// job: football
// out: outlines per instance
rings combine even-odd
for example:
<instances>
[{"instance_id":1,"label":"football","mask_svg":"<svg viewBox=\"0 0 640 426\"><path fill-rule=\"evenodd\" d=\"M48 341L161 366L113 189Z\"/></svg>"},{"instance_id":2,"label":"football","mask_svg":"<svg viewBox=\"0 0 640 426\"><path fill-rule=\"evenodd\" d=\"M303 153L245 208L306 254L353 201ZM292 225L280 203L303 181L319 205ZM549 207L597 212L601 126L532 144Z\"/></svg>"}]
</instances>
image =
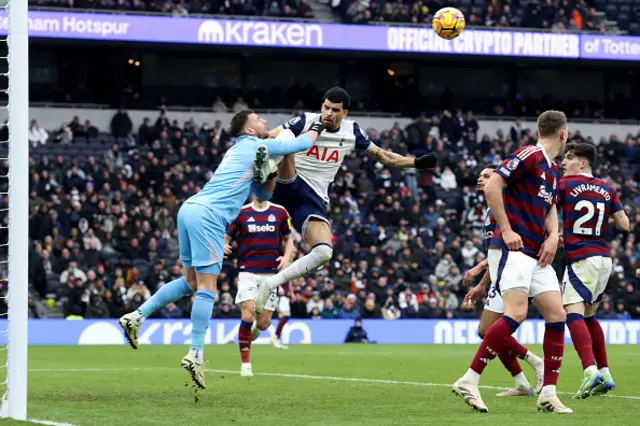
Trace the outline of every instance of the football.
<instances>
[{"instance_id":1,"label":"football","mask_svg":"<svg viewBox=\"0 0 640 426\"><path fill-rule=\"evenodd\" d=\"M437 35L444 39L451 40L459 36L462 32L465 26L465 19L463 14L458 9L451 7L446 7L437 11L434 16L432 22L432 26Z\"/></svg>"}]
</instances>

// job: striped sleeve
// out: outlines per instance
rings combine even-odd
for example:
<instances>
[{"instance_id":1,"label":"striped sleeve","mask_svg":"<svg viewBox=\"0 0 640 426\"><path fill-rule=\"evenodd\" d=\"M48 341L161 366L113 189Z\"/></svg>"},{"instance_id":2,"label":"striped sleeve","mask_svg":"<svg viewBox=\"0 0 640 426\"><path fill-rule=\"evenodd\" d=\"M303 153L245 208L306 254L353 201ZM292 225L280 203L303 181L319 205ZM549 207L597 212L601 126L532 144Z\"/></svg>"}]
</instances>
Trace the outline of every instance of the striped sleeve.
<instances>
[{"instance_id":1,"label":"striped sleeve","mask_svg":"<svg viewBox=\"0 0 640 426\"><path fill-rule=\"evenodd\" d=\"M512 154L508 155L499 167L494 171L500 175L509 183L517 182L525 176L529 168L537 166L536 165L535 157L537 157L536 153L540 151L540 148L536 146L526 146Z\"/></svg>"}]
</instances>

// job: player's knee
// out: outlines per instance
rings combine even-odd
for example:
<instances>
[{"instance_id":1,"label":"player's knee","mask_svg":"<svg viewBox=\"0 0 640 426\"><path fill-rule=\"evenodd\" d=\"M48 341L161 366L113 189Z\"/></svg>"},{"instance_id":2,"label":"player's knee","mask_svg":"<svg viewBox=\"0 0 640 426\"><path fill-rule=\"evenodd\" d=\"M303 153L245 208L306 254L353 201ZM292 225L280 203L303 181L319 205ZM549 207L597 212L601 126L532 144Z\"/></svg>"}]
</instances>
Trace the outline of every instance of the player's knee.
<instances>
[{"instance_id":1,"label":"player's knee","mask_svg":"<svg viewBox=\"0 0 640 426\"><path fill-rule=\"evenodd\" d=\"M563 309L554 309L552 310L547 310L545 318L545 321L549 323L564 322L562 323L566 322L567 316L567 312Z\"/></svg>"},{"instance_id":2,"label":"player's knee","mask_svg":"<svg viewBox=\"0 0 640 426\"><path fill-rule=\"evenodd\" d=\"M251 307L251 309L246 308L243 306L241 310L241 317L242 321L248 322L252 323L254 320L254 314L253 307Z\"/></svg>"},{"instance_id":3,"label":"player's knee","mask_svg":"<svg viewBox=\"0 0 640 426\"><path fill-rule=\"evenodd\" d=\"M519 324L522 324L526 319L527 315L527 311L525 310L524 312L520 311L517 311L507 316L509 316Z\"/></svg>"},{"instance_id":4,"label":"player's knee","mask_svg":"<svg viewBox=\"0 0 640 426\"><path fill-rule=\"evenodd\" d=\"M333 249L330 245L323 243L313 246L312 252L320 265L323 265L327 263L331 260L333 253Z\"/></svg>"}]
</instances>

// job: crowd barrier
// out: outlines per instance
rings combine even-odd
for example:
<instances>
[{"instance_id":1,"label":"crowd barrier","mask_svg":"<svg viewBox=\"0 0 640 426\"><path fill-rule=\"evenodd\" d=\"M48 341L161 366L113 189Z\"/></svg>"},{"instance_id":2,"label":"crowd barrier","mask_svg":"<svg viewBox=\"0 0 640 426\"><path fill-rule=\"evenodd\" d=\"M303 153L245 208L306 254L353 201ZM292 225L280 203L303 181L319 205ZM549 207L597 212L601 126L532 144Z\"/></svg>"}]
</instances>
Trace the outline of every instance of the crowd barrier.
<instances>
[{"instance_id":1,"label":"crowd barrier","mask_svg":"<svg viewBox=\"0 0 640 426\"><path fill-rule=\"evenodd\" d=\"M428 27L328 24L277 21L188 18L165 16L146 16L118 14L29 11L29 36L41 38L116 41L125 42L150 42L176 44L215 44L219 45L365 51L429 53L467 55L524 57L639 61L640 57L640 37L593 34L491 30L466 30L457 39L450 41L440 38ZM6 35L8 24L5 11L0 16L0 35Z\"/></svg>"},{"instance_id":2,"label":"crowd barrier","mask_svg":"<svg viewBox=\"0 0 640 426\"><path fill-rule=\"evenodd\" d=\"M370 340L382 344L476 344L480 342L476 331L479 320L372 320L363 320L363 326ZM52 319L30 319L28 325L28 340L30 345L110 345L125 344L125 339L117 320L74 320ZM286 344L338 344L343 343L349 329L355 322L351 320L297 320L293 319L283 328L282 341ZM139 339L141 344L169 345L174 344L190 344L191 324L190 320L159 320L151 319L144 322ZM607 344L638 344L640 340L640 321L601 320ZM222 320L212 319L206 338L206 344L223 344L236 342L239 325L239 320ZM541 344L543 340L544 322L540 320L529 320L524 322L515 334L519 341L524 344ZM275 331L276 319L269 329L254 343L261 344L268 343L270 337ZM0 344L7 344L7 335L1 334ZM6 329L6 320L1 320L0 329ZM571 342L567 329L566 336L566 344Z\"/></svg>"}]
</instances>

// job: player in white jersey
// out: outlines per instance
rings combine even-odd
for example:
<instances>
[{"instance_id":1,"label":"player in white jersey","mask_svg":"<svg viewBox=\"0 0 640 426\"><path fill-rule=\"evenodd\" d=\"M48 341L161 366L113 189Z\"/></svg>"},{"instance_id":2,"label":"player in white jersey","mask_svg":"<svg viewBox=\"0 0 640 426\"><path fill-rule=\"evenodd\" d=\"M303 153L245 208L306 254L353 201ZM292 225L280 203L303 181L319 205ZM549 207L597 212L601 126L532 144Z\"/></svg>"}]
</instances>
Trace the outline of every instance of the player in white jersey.
<instances>
[{"instance_id":1,"label":"player in white jersey","mask_svg":"<svg viewBox=\"0 0 640 426\"><path fill-rule=\"evenodd\" d=\"M310 149L297 155L287 155L280 164L278 171L278 181L274 194L274 201L284 206L290 213L294 227L300 232L311 247L311 251L307 255L291 264L288 268L265 280L260 285L260 291L255 301L255 309L258 314L262 312L271 291L284 283L305 275L320 268L331 259L333 254L331 226L327 213L329 201L328 188L333 181L345 157L355 148L362 150L385 166L404 168L433 169L438 164L435 154L427 154L418 158L408 157L384 150L374 144L356 122L346 118L350 102L349 94L343 88L335 87L328 90L323 97L320 113L306 113L293 118L283 125L270 132L270 137L277 137L282 131L290 130L294 136L302 133L315 124L320 123L326 128L322 135Z\"/></svg>"}]
</instances>

